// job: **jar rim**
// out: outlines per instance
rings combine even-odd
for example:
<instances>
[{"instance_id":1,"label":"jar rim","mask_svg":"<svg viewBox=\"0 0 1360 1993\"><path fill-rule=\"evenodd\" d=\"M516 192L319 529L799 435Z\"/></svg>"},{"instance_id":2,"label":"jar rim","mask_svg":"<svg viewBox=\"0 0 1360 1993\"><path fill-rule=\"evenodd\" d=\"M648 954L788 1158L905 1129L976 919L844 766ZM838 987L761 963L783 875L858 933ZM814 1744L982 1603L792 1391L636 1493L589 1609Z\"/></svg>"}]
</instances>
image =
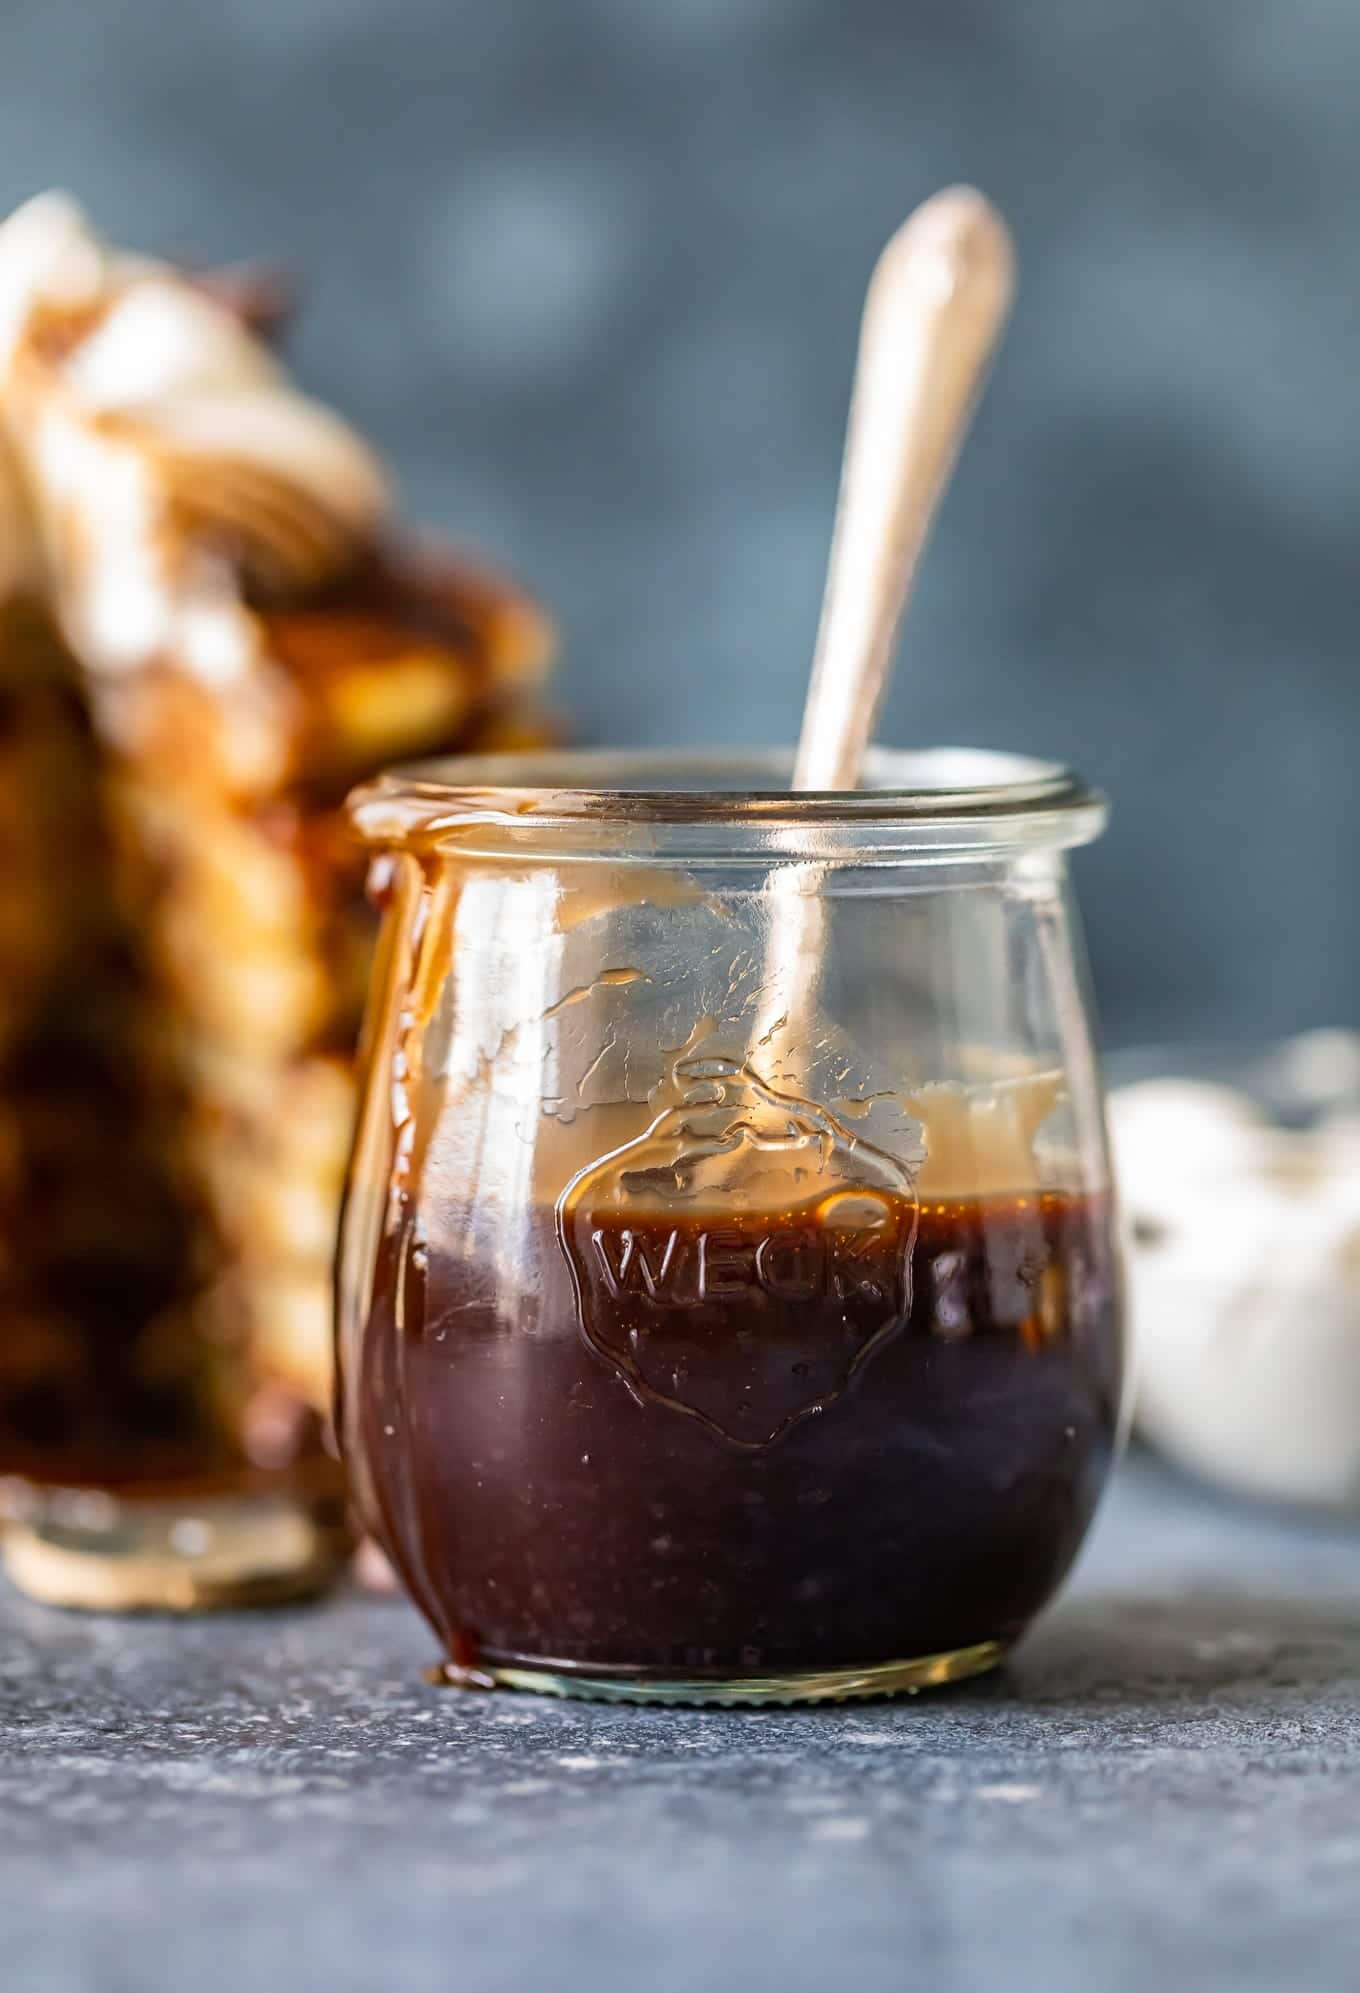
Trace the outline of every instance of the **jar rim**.
<instances>
[{"instance_id":1,"label":"jar rim","mask_svg":"<svg viewBox=\"0 0 1360 1993\"><path fill-rule=\"evenodd\" d=\"M530 850L555 837L578 847L583 836L611 841L645 826L692 834L711 846L715 832L730 845L772 843L791 857L839 839L874 849L973 851L1039 844L1061 847L1087 842L1102 830L1108 810L1104 797L1062 764L995 750L970 748L873 749L866 755L863 786L850 792L791 790L792 750L573 750L435 758L399 765L354 789L347 802L350 819L366 843L436 849L445 844L465 850L479 829L502 832Z\"/></svg>"}]
</instances>

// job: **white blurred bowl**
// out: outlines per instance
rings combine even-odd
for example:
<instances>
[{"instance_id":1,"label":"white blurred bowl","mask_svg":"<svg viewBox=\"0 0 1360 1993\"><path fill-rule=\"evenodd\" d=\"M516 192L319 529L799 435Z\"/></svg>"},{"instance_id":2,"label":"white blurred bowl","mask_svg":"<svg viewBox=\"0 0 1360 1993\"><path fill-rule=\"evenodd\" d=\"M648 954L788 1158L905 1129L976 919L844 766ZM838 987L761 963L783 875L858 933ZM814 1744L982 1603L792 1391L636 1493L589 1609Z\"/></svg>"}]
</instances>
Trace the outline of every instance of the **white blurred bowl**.
<instances>
[{"instance_id":1,"label":"white blurred bowl","mask_svg":"<svg viewBox=\"0 0 1360 1993\"><path fill-rule=\"evenodd\" d=\"M1191 1471L1243 1493L1360 1513L1360 1035L1325 1031L1251 1054L1226 1048L1133 1053L1111 1061L1110 1126L1129 1252L1136 1427L1148 1442Z\"/></svg>"}]
</instances>

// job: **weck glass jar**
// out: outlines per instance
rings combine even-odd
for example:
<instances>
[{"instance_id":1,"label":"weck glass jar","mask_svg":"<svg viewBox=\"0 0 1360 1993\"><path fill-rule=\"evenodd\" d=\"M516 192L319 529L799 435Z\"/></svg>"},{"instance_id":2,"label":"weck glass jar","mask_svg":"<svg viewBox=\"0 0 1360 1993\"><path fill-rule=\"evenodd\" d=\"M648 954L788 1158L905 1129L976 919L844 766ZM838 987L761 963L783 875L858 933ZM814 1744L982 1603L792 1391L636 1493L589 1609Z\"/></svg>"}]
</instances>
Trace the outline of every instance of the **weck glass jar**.
<instances>
[{"instance_id":1,"label":"weck glass jar","mask_svg":"<svg viewBox=\"0 0 1360 1993\"><path fill-rule=\"evenodd\" d=\"M338 1334L341 1437L361 1511L445 1645L448 1680L640 1700L785 1701L912 1689L974 1673L998 1660L1055 1590L1082 1540L1119 1436L1122 1286L1098 1080L1065 852L1101 829L1103 801L1062 769L998 754L874 754L861 792L790 794L787 760L585 755L427 763L369 784L351 802L386 913L367 1026L364 1097L341 1241Z\"/></svg>"}]
</instances>

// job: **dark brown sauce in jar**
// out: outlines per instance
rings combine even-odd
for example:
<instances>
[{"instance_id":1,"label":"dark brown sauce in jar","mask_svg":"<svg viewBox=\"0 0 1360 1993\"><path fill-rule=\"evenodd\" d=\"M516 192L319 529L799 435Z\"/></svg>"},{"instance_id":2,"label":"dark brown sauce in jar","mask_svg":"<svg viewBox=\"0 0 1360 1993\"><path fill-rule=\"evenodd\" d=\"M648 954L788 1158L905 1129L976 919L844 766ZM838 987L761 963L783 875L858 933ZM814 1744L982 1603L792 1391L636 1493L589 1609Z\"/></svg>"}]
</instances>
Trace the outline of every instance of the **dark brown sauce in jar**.
<instances>
[{"instance_id":1,"label":"dark brown sauce in jar","mask_svg":"<svg viewBox=\"0 0 1360 1993\"><path fill-rule=\"evenodd\" d=\"M338 1263L339 1431L357 1502L444 1644L446 1679L645 1700L768 1701L915 1690L991 1666L1051 1596L1078 1549L1119 1436L1122 1296L1100 1098L1062 853L1099 829L1104 805L1065 772L1011 758L929 753L877 758L883 795L788 796L769 758L556 755L513 770L493 759L400 770L357 793L350 809L371 850L395 859L367 1031L363 1099Z\"/></svg>"},{"instance_id":2,"label":"dark brown sauce in jar","mask_svg":"<svg viewBox=\"0 0 1360 1993\"><path fill-rule=\"evenodd\" d=\"M1058 1586L1085 1531L1115 1445L1120 1364L1120 1279L1106 1199L1055 1193L921 1202L881 1189L776 1212L533 1212L509 1242L491 1210L462 1214L459 1251L431 1250L409 1213L394 1209L381 1246L350 1408L376 1530L459 1671L534 1669L600 1681L700 1682L862 1669L1014 1639ZM519 1269L510 1284L496 1270L507 1250Z\"/></svg>"}]
</instances>

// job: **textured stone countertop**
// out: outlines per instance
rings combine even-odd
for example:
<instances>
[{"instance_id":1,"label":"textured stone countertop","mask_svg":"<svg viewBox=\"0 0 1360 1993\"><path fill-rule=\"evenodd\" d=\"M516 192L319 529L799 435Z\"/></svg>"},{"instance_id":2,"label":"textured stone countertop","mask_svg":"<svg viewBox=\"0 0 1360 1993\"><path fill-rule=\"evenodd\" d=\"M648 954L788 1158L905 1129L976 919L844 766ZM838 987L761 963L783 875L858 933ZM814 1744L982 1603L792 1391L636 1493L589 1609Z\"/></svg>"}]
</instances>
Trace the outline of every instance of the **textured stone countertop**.
<instances>
[{"instance_id":1,"label":"textured stone countertop","mask_svg":"<svg viewBox=\"0 0 1360 1993\"><path fill-rule=\"evenodd\" d=\"M1073 1586L1002 1677L912 1701L797 1712L642 1711L430 1690L420 1680L432 1643L405 1606L347 1597L317 1608L182 1623L71 1618L0 1596L0 1985L31 1993L199 1993L236 1986L364 1993L454 1987L476 1993L871 1989L1030 1987L1049 1993L1188 1987L1346 1989L1360 1985L1360 1529L1283 1518L1208 1497L1135 1458L1122 1471Z\"/></svg>"}]
</instances>

